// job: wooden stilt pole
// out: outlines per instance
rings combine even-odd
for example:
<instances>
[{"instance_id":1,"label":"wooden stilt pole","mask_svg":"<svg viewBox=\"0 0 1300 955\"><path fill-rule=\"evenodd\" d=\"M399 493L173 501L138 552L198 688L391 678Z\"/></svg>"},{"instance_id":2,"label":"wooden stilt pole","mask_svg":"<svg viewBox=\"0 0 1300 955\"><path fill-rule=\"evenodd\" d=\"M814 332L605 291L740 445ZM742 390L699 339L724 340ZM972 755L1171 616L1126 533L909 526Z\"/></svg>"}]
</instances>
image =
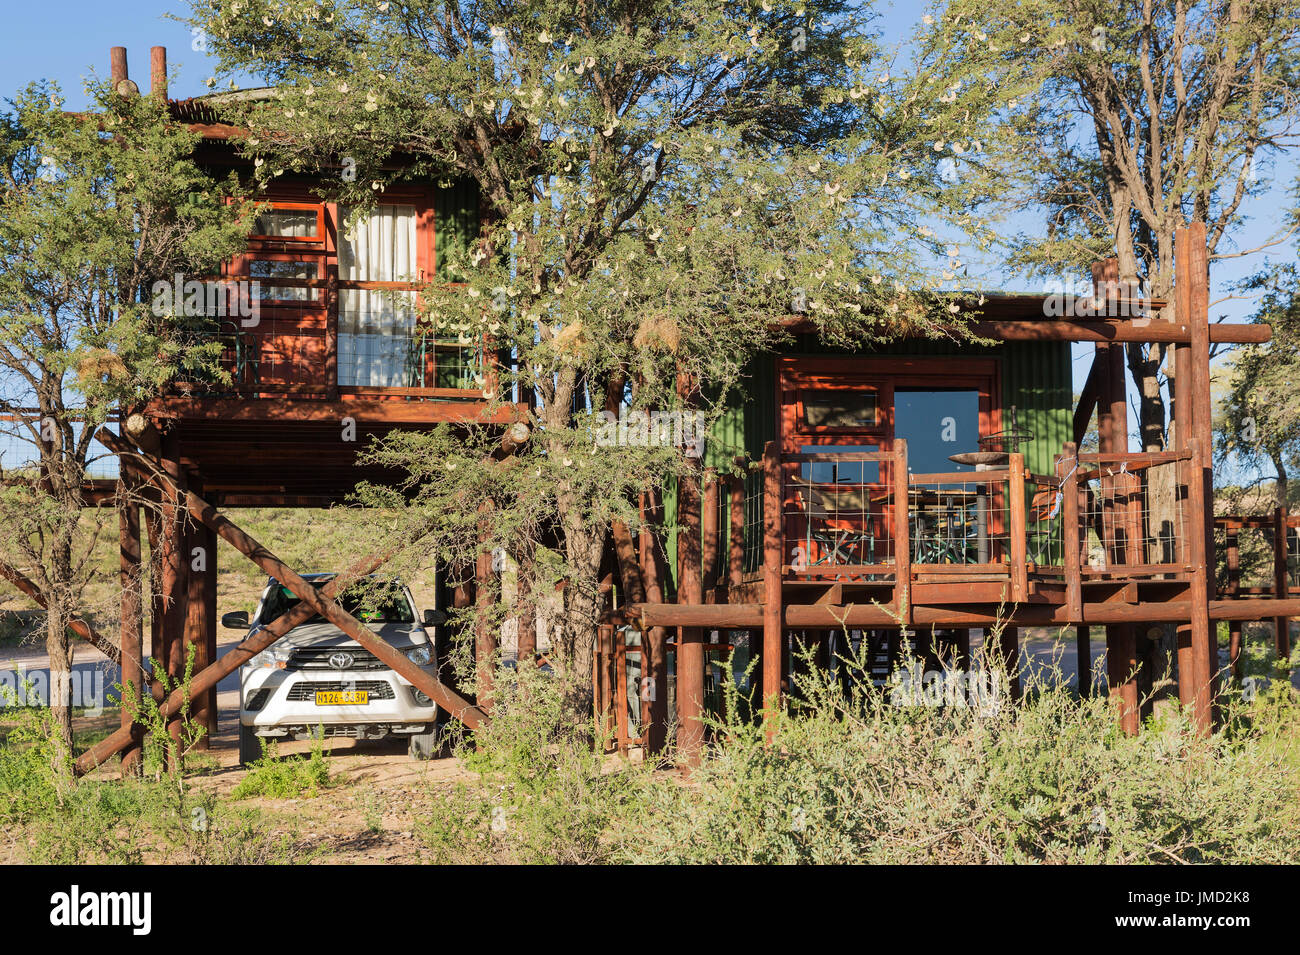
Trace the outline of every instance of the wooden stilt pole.
<instances>
[{"instance_id":1,"label":"wooden stilt pole","mask_svg":"<svg viewBox=\"0 0 1300 955\"><path fill-rule=\"evenodd\" d=\"M1099 450L1103 453L1128 453L1128 439L1125 367L1122 346L1117 344L1096 345L1096 362L1100 365L1098 418ZM1107 666L1109 692L1118 709L1121 726L1125 733L1133 735L1138 732L1140 721L1136 632L1132 624L1121 623L1106 626ZM1127 474L1103 478L1101 507L1105 549L1109 560L1121 563L1127 561L1129 524L1127 499L1130 488ZM1118 281L1117 262L1107 259L1098 285L1109 289L1108 280Z\"/></svg>"},{"instance_id":2,"label":"wooden stilt pole","mask_svg":"<svg viewBox=\"0 0 1300 955\"><path fill-rule=\"evenodd\" d=\"M183 545L183 558L187 564L185 610L181 659L185 660L190 652L194 654L192 672L199 672L212 662L207 658L204 584L207 573L208 556L203 545L204 535L195 527L184 528ZM210 716L206 694L192 699L192 719L196 724L207 727ZM205 734L195 745L195 749L207 750L210 745L210 737Z\"/></svg>"},{"instance_id":3,"label":"wooden stilt pole","mask_svg":"<svg viewBox=\"0 0 1300 955\"><path fill-rule=\"evenodd\" d=\"M1225 531L1227 573L1227 596L1231 599L1236 599L1240 593L1240 555L1238 530L1228 527ZM1242 650L1242 622L1237 620L1229 621L1229 652L1231 671L1234 678L1240 680L1243 674Z\"/></svg>"},{"instance_id":4,"label":"wooden stilt pole","mask_svg":"<svg viewBox=\"0 0 1300 955\"><path fill-rule=\"evenodd\" d=\"M1189 328L1190 343L1176 350L1176 431L1178 443L1196 451L1187 469L1188 492L1184 510L1188 565L1192 565L1190 599L1193 606L1188 629L1180 628L1179 661L1189 663L1189 674L1180 673L1180 699L1189 706L1199 730L1207 735L1212 729L1217 663L1217 629L1209 620L1209 594L1208 575L1213 572L1213 486L1211 464L1212 432L1209 367L1208 264L1204 223L1194 222L1177 232L1175 250L1176 266L1177 320Z\"/></svg>"},{"instance_id":5,"label":"wooden stilt pole","mask_svg":"<svg viewBox=\"0 0 1300 955\"><path fill-rule=\"evenodd\" d=\"M678 632L676 671L677 679L678 748L688 763L698 762L703 744L704 684L705 656L703 646L703 630L697 627L682 627ZM688 605L703 604L703 589L701 556L701 493L699 471L681 476L678 487L678 497L682 528L678 543L681 572L679 587L679 602Z\"/></svg>"},{"instance_id":6,"label":"wooden stilt pole","mask_svg":"<svg viewBox=\"0 0 1300 955\"><path fill-rule=\"evenodd\" d=\"M516 667L532 666L535 662L536 654L536 602L532 592L531 577L533 572L531 555L520 555L517 561L516 593L518 608L516 631Z\"/></svg>"},{"instance_id":7,"label":"wooden stilt pole","mask_svg":"<svg viewBox=\"0 0 1300 955\"><path fill-rule=\"evenodd\" d=\"M161 460L163 467L174 487L162 489L162 519L160 527L162 568L162 592L164 600L163 639L166 646L168 675L175 681L183 675L186 660L185 629L188 577L188 565L185 558L187 516L180 496L185 486L181 468L178 432L174 429L163 436Z\"/></svg>"},{"instance_id":8,"label":"wooden stilt pole","mask_svg":"<svg viewBox=\"0 0 1300 955\"><path fill-rule=\"evenodd\" d=\"M715 469L709 468L704 470L701 509L702 554L702 597L704 603L717 603L717 593L721 545L720 536L719 503L719 479Z\"/></svg>"},{"instance_id":9,"label":"wooden stilt pole","mask_svg":"<svg viewBox=\"0 0 1300 955\"><path fill-rule=\"evenodd\" d=\"M783 645L784 641L782 569L783 549L783 480L778 443L773 441L766 444L763 458L764 488L763 516L764 534L763 580L764 586L763 617L763 641L761 659L764 718L768 725L770 739L774 720L781 707Z\"/></svg>"},{"instance_id":10,"label":"wooden stilt pole","mask_svg":"<svg viewBox=\"0 0 1300 955\"><path fill-rule=\"evenodd\" d=\"M728 602L738 593L743 583L745 544L745 489L743 476L734 475L730 478L729 495L729 527L727 596Z\"/></svg>"},{"instance_id":11,"label":"wooden stilt pole","mask_svg":"<svg viewBox=\"0 0 1300 955\"><path fill-rule=\"evenodd\" d=\"M188 587L185 624L185 645L195 649L194 673L200 672L214 661L216 656L216 538L209 528L199 525L189 525L184 558L188 565ZM209 749L211 736L216 733L218 712L215 687L205 694L197 695L193 700L193 720L206 728L207 734L198 742L197 749Z\"/></svg>"},{"instance_id":12,"label":"wooden stilt pole","mask_svg":"<svg viewBox=\"0 0 1300 955\"><path fill-rule=\"evenodd\" d=\"M143 510L146 533L149 547L149 589L150 623L149 657L151 670L156 664L158 671L152 674L155 679L160 679L162 674L167 672L167 645L164 635L164 624L166 609L162 579L163 570L160 506L161 497L157 485L150 485L141 492L148 498L148 504Z\"/></svg>"},{"instance_id":13,"label":"wooden stilt pole","mask_svg":"<svg viewBox=\"0 0 1300 955\"><path fill-rule=\"evenodd\" d=\"M1001 632L999 651L1001 660L1008 678L1008 688L1013 702L1018 702L1021 698L1022 689L1020 676L1019 649L1019 628L1011 626L1005 626Z\"/></svg>"},{"instance_id":14,"label":"wooden stilt pole","mask_svg":"<svg viewBox=\"0 0 1300 955\"><path fill-rule=\"evenodd\" d=\"M141 765L140 730L134 730L133 712L139 711L144 680L143 665L141 544L139 506L132 496L138 485L132 468L122 467L119 485L119 557L121 600L120 611L121 622L119 642L123 699L120 717L122 728L132 732L132 743L123 754L121 763L123 776L138 772ZM127 693L133 701L134 705L127 705Z\"/></svg>"},{"instance_id":15,"label":"wooden stilt pole","mask_svg":"<svg viewBox=\"0 0 1300 955\"><path fill-rule=\"evenodd\" d=\"M667 701L667 629L661 626L651 626L643 631L643 676L647 681L641 692L645 746L646 752L652 755L662 752L667 741L668 706ZM662 522L662 506L656 491L646 491L641 498L640 560L647 599L663 603L667 574L667 563L659 533Z\"/></svg>"},{"instance_id":16,"label":"wooden stilt pole","mask_svg":"<svg viewBox=\"0 0 1300 955\"><path fill-rule=\"evenodd\" d=\"M497 661L498 635L497 628L491 625L491 609L494 599L494 560L492 550L481 546L476 559L474 597L476 611L475 630L475 653L477 673L477 706L485 714L491 714L492 696ZM486 531L482 531L481 541L486 539Z\"/></svg>"},{"instance_id":17,"label":"wooden stilt pole","mask_svg":"<svg viewBox=\"0 0 1300 955\"><path fill-rule=\"evenodd\" d=\"M1078 682L1080 698L1088 698L1092 693L1092 667L1090 631L1090 627L1083 625L1075 626L1077 651Z\"/></svg>"},{"instance_id":18,"label":"wooden stilt pole","mask_svg":"<svg viewBox=\"0 0 1300 955\"><path fill-rule=\"evenodd\" d=\"M1274 596L1278 599L1286 599L1289 594L1288 541L1288 510L1284 507L1276 507L1274 511ZM1285 616L1274 617L1275 650L1278 661L1284 663L1289 659L1291 651L1289 632L1289 617Z\"/></svg>"}]
</instances>

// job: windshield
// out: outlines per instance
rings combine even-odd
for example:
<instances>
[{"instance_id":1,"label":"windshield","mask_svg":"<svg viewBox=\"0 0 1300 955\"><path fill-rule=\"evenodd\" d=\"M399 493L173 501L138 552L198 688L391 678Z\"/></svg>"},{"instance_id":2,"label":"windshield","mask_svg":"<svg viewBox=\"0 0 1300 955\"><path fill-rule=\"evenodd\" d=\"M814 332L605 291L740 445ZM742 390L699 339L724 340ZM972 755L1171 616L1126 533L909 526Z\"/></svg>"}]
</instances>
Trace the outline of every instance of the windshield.
<instances>
[{"instance_id":1,"label":"windshield","mask_svg":"<svg viewBox=\"0 0 1300 955\"><path fill-rule=\"evenodd\" d=\"M400 584L370 582L366 584L358 584L344 592L339 601L344 610L364 623L391 623L410 624L415 622L415 614ZM275 583L265 598L259 620L260 624L268 624L301 602L286 586ZM317 614L308 623L324 622Z\"/></svg>"}]
</instances>

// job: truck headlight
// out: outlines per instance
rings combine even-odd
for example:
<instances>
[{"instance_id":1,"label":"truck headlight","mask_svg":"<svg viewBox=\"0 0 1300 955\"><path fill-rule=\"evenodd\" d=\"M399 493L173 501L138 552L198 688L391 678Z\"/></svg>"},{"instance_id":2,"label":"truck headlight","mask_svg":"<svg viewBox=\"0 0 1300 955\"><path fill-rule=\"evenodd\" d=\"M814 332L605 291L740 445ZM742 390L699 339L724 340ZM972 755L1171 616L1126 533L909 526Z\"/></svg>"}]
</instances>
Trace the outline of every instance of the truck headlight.
<instances>
[{"instance_id":1,"label":"truck headlight","mask_svg":"<svg viewBox=\"0 0 1300 955\"><path fill-rule=\"evenodd\" d=\"M432 659L432 655L428 644L423 644L406 651L406 655L411 662L421 667L429 665Z\"/></svg>"},{"instance_id":2,"label":"truck headlight","mask_svg":"<svg viewBox=\"0 0 1300 955\"><path fill-rule=\"evenodd\" d=\"M290 657L290 652L286 650L265 650L250 658L245 665L253 668L284 669Z\"/></svg>"}]
</instances>

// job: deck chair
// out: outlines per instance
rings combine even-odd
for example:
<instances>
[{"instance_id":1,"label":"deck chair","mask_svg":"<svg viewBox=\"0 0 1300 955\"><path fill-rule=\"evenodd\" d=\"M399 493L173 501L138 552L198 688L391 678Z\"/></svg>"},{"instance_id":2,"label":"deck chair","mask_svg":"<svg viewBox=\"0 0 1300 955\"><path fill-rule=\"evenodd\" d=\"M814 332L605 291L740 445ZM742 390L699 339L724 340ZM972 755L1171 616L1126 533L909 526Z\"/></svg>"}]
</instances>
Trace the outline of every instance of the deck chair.
<instances>
[{"instance_id":1,"label":"deck chair","mask_svg":"<svg viewBox=\"0 0 1300 955\"><path fill-rule=\"evenodd\" d=\"M865 488L823 488L801 482L799 497L806 521L805 535L808 554L812 554L812 543L816 543L821 554L809 563L815 566L874 562L875 544L868 499ZM842 526L845 519L840 514L859 515L864 516L863 527ZM841 526L835 526L832 522L841 522Z\"/></svg>"},{"instance_id":2,"label":"deck chair","mask_svg":"<svg viewBox=\"0 0 1300 955\"><path fill-rule=\"evenodd\" d=\"M1031 498L1028 510L1029 525L1026 530L1028 559L1038 565L1053 566L1053 554L1063 540L1063 505L1056 501L1057 490L1044 488L1038 491Z\"/></svg>"}]
</instances>

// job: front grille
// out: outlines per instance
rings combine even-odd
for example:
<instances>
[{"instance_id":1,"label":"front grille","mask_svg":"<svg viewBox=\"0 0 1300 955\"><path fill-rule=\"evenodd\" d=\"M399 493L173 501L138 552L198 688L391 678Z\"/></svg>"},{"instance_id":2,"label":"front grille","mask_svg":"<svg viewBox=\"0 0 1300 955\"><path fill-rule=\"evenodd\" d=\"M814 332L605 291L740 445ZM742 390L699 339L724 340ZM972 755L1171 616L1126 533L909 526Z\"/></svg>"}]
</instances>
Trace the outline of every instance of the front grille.
<instances>
[{"instance_id":1,"label":"front grille","mask_svg":"<svg viewBox=\"0 0 1300 955\"><path fill-rule=\"evenodd\" d=\"M330 663L329 657L336 654L345 653L352 657L354 663L342 669L350 670L384 670L388 667L369 651L358 648L305 647L296 649L286 664L287 670L336 670L341 669Z\"/></svg>"},{"instance_id":2,"label":"front grille","mask_svg":"<svg viewBox=\"0 0 1300 955\"><path fill-rule=\"evenodd\" d=\"M391 684L386 681L305 681L297 683L290 687L286 699L292 702L314 701L316 692L321 691L366 691L372 700L394 700L394 692Z\"/></svg>"}]
</instances>

